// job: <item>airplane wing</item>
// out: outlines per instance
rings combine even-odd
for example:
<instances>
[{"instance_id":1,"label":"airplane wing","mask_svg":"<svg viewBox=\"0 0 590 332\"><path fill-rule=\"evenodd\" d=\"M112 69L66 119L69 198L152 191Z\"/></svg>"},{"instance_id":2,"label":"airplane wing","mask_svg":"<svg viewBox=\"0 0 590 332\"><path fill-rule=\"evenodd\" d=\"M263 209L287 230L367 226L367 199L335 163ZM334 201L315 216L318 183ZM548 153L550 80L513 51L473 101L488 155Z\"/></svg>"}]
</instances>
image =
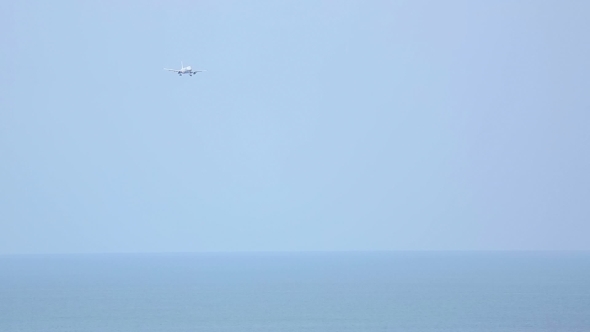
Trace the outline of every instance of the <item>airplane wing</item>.
<instances>
[{"instance_id":1,"label":"airplane wing","mask_svg":"<svg viewBox=\"0 0 590 332\"><path fill-rule=\"evenodd\" d=\"M173 72L177 72L177 73L181 71L179 70L172 69L164 68L164 70L173 71Z\"/></svg>"}]
</instances>

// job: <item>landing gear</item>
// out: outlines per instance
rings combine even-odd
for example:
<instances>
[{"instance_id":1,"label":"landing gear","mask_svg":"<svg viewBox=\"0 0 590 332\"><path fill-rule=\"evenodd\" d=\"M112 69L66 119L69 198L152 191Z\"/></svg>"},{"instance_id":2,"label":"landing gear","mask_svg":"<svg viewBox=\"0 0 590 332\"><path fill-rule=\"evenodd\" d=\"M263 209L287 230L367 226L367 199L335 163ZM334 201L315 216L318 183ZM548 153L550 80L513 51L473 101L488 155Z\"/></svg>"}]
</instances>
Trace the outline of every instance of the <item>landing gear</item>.
<instances>
[{"instance_id":1,"label":"landing gear","mask_svg":"<svg viewBox=\"0 0 590 332\"><path fill-rule=\"evenodd\" d=\"M179 76L182 76L182 73L179 73Z\"/></svg>"}]
</instances>

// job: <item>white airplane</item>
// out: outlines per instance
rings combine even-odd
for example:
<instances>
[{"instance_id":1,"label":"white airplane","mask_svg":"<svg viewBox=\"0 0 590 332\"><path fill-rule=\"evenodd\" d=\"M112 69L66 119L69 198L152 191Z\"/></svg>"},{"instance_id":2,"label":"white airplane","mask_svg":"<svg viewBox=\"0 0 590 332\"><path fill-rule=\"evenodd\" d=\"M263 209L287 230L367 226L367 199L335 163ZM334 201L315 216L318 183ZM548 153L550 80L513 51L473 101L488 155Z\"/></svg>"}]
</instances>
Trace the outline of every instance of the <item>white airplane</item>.
<instances>
[{"instance_id":1,"label":"white airplane","mask_svg":"<svg viewBox=\"0 0 590 332\"><path fill-rule=\"evenodd\" d=\"M199 72L203 72L207 70L192 70L192 67L190 66L184 67L182 61L181 62L181 68L180 70L164 68L165 70L172 71L178 73L179 76L182 76L182 74L188 74L191 76Z\"/></svg>"}]
</instances>

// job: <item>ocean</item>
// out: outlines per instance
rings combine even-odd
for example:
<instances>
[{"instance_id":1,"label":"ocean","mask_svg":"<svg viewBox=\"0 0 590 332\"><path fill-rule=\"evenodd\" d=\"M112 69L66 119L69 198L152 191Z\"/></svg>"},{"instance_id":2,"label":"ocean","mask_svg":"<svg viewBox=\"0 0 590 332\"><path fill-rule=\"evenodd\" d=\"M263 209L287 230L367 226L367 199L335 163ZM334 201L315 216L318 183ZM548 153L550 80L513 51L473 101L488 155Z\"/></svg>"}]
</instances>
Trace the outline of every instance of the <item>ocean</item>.
<instances>
[{"instance_id":1,"label":"ocean","mask_svg":"<svg viewBox=\"0 0 590 332\"><path fill-rule=\"evenodd\" d=\"M361 331L369 332L394 331L422 332L455 331L485 332L492 331L520 332L531 331L590 331L590 252L405 252L220 253L53 255L0 255L0 331L29 332L64 332L68 331L117 332L147 331L178 332L271 332L311 331L324 332Z\"/></svg>"}]
</instances>

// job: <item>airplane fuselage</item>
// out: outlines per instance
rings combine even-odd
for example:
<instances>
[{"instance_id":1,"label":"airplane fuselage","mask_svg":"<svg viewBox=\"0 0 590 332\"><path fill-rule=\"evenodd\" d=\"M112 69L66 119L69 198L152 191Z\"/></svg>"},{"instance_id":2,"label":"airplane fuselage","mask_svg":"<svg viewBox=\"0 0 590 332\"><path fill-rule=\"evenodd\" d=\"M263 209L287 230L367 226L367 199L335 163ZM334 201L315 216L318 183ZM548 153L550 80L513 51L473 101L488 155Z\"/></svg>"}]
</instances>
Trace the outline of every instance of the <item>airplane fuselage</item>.
<instances>
[{"instance_id":1,"label":"airplane fuselage","mask_svg":"<svg viewBox=\"0 0 590 332\"><path fill-rule=\"evenodd\" d=\"M179 76L182 76L184 74L189 74L191 77L194 74L198 73L200 71L193 71L191 66L181 68L178 72Z\"/></svg>"},{"instance_id":2,"label":"airplane fuselage","mask_svg":"<svg viewBox=\"0 0 590 332\"><path fill-rule=\"evenodd\" d=\"M190 66L186 67L184 67L179 70L178 73L181 77L182 74L188 74L192 75L193 74L192 70Z\"/></svg>"},{"instance_id":3,"label":"airplane fuselage","mask_svg":"<svg viewBox=\"0 0 590 332\"><path fill-rule=\"evenodd\" d=\"M166 70L175 72L180 76L182 76L184 74L188 74L191 76L196 73L204 71L205 70L197 70L193 71L191 66L184 67L181 62L181 69L177 70L175 69L171 69L163 68Z\"/></svg>"}]
</instances>

